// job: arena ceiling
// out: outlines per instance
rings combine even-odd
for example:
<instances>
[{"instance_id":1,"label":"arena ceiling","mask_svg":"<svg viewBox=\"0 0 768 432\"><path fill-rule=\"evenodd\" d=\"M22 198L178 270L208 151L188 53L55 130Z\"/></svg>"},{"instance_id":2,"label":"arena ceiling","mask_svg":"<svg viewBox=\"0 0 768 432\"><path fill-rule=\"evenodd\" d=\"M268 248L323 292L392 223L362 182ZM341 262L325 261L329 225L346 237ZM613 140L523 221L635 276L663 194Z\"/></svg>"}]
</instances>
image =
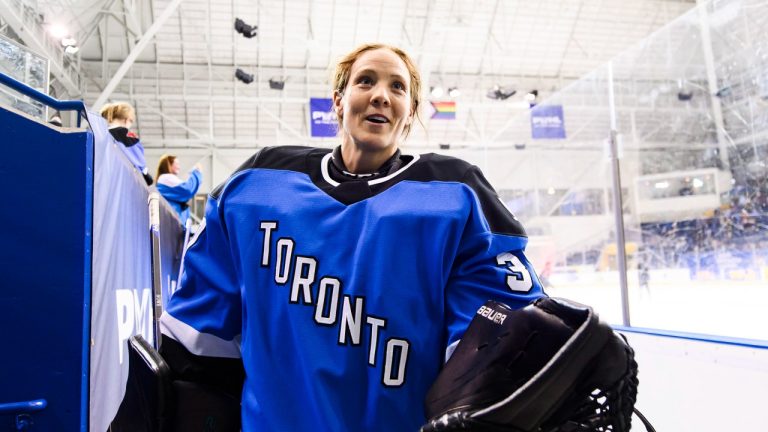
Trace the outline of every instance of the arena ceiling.
<instances>
[{"instance_id":1,"label":"arena ceiling","mask_svg":"<svg viewBox=\"0 0 768 432\"><path fill-rule=\"evenodd\" d=\"M423 73L425 93L432 87L458 88L456 121L429 120L430 111L422 111L425 128L416 127L410 141L421 147L434 148L446 143L459 147L516 144L520 139L510 132L529 107L523 96L535 88L543 99L596 69L696 5L695 0L485 0L475 1L453 0L295 0L289 1L239 0L1 0L3 25L32 47L49 55L59 91L84 100L90 105L102 100L129 100L138 110L138 131L146 148L250 149L268 145L295 144L332 145L334 140L308 137L308 98L329 96L329 66L339 56L362 42L381 41L402 47L414 57ZM75 55L60 54L60 48L32 30L28 15L32 15L40 29L63 23L81 48ZM504 101L489 99L486 95L495 84L518 92ZM256 37L246 38L234 31L235 18L258 28ZM569 115L594 116L589 96ZM237 67L255 77L250 85L234 78ZM285 82L283 90L270 89L269 80ZM452 100L447 95L437 98L424 93L427 100Z\"/></svg>"}]
</instances>

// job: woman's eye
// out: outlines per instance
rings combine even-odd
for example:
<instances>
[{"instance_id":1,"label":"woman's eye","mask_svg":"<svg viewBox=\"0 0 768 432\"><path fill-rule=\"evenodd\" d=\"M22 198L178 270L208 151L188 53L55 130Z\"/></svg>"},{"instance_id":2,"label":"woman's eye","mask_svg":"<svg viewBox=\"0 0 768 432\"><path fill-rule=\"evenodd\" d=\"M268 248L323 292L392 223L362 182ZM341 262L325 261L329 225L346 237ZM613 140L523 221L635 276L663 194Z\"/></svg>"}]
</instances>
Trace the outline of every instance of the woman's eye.
<instances>
[{"instance_id":1,"label":"woman's eye","mask_svg":"<svg viewBox=\"0 0 768 432\"><path fill-rule=\"evenodd\" d=\"M405 91L405 86L403 83L399 82L395 82L393 85L394 88L398 90Z\"/></svg>"},{"instance_id":2,"label":"woman's eye","mask_svg":"<svg viewBox=\"0 0 768 432\"><path fill-rule=\"evenodd\" d=\"M369 85L372 84L372 79L368 77L361 77L358 81L359 84Z\"/></svg>"}]
</instances>

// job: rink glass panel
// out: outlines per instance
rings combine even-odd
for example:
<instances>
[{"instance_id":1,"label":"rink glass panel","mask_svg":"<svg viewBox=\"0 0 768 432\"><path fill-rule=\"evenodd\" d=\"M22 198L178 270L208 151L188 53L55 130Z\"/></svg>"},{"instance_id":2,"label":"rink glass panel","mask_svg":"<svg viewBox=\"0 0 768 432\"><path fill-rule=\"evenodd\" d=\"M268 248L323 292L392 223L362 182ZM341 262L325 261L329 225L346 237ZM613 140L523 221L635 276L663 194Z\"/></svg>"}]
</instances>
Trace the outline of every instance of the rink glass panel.
<instances>
[{"instance_id":1,"label":"rink glass panel","mask_svg":"<svg viewBox=\"0 0 768 432\"><path fill-rule=\"evenodd\" d=\"M44 94L48 94L49 61L44 57L37 54L25 47L5 37L0 34L0 72L5 74L23 83ZM5 86L0 86L0 103L14 108L41 120L46 121L47 107L43 104L19 93Z\"/></svg>"},{"instance_id":2,"label":"rink glass panel","mask_svg":"<svg viewBox=\"0 0 768 432\"><path fill-rule=\"evenodd\" d=\"M768 37L768 4L751 1L723 1L696 7L606 65L539 103L563 106L566 139L528 139L515 149L483 150L507 161L505 169L486 163L488 174L503 200L528 228L531 240L529 254L546 282L546 292L593 305L608 322L622 324L618 259L608 142L613 114L618 134L628 288L629 321L632 326L766 340L768 335L768 221ZM511 121L518 130L531 131L529 115ZM608 97L610 85L615 93L613 106Z\"/></svg>"}]
</instances>

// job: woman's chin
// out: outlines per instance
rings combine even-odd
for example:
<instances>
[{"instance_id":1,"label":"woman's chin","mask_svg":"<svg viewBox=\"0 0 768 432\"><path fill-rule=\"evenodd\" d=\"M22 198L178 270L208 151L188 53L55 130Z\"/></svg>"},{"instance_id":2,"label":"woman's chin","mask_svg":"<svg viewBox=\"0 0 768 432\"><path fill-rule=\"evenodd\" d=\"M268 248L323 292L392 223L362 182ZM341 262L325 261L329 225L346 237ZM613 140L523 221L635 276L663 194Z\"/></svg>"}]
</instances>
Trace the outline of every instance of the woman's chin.
<instances>
[{"instance_id":1,"label":"woman's chin","mask_svg":"<svg viewBox=\"0 0 768 432\"><path fill-rule=\"evenodd\" d=\"M376 136L362 136L358 137L355 137L351 140L356 148L362 151L374 153L385 152L390 151L394 152L393 149L397 147L397 142L395 141L383 139L382 137Z\"/></svg>"}]
</instances>

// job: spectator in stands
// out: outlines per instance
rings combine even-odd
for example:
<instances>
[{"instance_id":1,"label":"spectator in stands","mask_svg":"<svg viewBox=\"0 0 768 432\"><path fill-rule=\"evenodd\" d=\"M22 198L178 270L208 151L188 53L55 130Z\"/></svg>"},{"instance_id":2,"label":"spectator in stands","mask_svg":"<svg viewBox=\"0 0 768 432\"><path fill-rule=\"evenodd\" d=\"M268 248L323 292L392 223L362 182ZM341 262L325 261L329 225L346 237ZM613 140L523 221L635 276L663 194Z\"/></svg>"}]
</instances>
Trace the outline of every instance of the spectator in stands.
<instances>
[{"instance_id":1,"label":"spectator in stands","mask_svg":"<svg viewBox=\"0 0 768 432\"><path fill-rule=\"evenodd\" d=\"M552 288L553 286L549 279L550 279L552 273L553 263L551 260L547 260L544 265L542 270L539 274L539 279L541 284L543 288Z\"/></svg>"},{"instance_id":2,"label":"spectator in stands","mask_svg":"<svg viewBox=\"0 0 768 432\"><path fill-rule=\"evenodd\" d=\"M650 275L649 268L646 262L646 258L642 258L642 259L638 267L638 273L639 285L641 289L641 295L650 295L649 284L650 279Z\"/></svg>"},{"instance_id":3,"label":"spectator in stands","mask_svg":"<svg viewBox=\"0 0 768 432\"><path fill-rule=\"evenodd\" d=\"M764 213L768 212L768 188L761 187L757 194L754 201L756 205L759 212Z\"/></svg>"},{"instance_id":4,"label":"spectator in stands","mask_svg":"<svg viewBox=\"0 0 768 432\"><path fill-rule=\"evenodd\" d=\"M136 134L130 131L130 130L136 119L134 109L130 104L121 102L104 105L99 113L107 120L110 133L115 140L123 144L123 149L131 162L141 173L148 186L152 184L153 180L148 171L144 154L144 148Z\"/></svg>"},{"instance_id":5,"label":"spectator in stands","mask_svg":"<svg viewBox=\"0 0 768 432\"><path fill-rule=\"evenodd\" d=\"M163 155L158 163L157 176L157 187L158 191L177 212L183 226L189 218L189 207L187 203L197 192L200 186L202 177L200 164L196 164L191 171L188 179L184 182L178 175L181 170L181 165L175 156L171 155Z\"/></svg>"}]
</instances>

